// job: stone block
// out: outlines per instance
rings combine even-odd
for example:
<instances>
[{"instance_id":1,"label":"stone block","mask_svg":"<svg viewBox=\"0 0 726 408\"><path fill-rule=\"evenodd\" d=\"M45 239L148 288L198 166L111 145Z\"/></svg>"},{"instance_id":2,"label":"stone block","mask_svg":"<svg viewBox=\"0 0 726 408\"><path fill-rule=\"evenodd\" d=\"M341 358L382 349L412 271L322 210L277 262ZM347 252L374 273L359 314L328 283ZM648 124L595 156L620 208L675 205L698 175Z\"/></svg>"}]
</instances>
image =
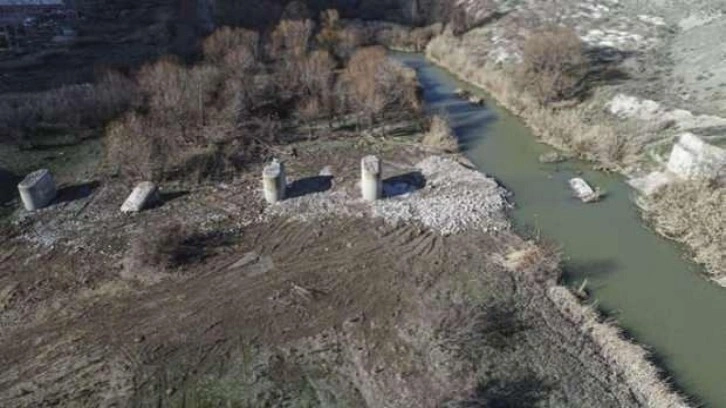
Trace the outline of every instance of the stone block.
<instances>
[{"instance_id":1,"label":"stone block","mask_svg":"<svg viewBox=\"0 0 726 408\"><path fill-rule=\"evenodd\" d=\"M25 208L29 211L33 211L45 207L53 201L57 193L55 182L51 173L46 169L41 169L27 175L18 185L18 189Z\"/></svg>"},{"instance_id":2,"label":"stone block","mask_svg":"<svg viewBox=\"0 0 726 408\"><path fill-rule=\"evenodd\" d=\"M576 197L585 202L590 202L594 201L598 198L598 194L584 179L580 178L574 178L569 180L569 184L573 191Z\"/></svg>"},{"instance_id":3,"label":"stone block","mask_svg":"<svg viewBox=\"0 0 726 408\"><path fill-rule=\"evenodd\" d=\"M668 171L683 179L708 178L710 179L724 176L726 172L726 149L721 148L708 144L697 136L691 133L684 133L679 138L677 142L673 147L667 166Z\"/></svg>"},{"instance_id":4,"label":"stone block","mask_svg":"<svg viewBox=\"0 0 726 408\"><path fill-rule=\"evenodd\" d=\"M125 213L135 212L139 212L158 202L160 199L157 186L151 182L140 182L134 189L123 204L120 210Z\"/></svg>"}]
</instances>

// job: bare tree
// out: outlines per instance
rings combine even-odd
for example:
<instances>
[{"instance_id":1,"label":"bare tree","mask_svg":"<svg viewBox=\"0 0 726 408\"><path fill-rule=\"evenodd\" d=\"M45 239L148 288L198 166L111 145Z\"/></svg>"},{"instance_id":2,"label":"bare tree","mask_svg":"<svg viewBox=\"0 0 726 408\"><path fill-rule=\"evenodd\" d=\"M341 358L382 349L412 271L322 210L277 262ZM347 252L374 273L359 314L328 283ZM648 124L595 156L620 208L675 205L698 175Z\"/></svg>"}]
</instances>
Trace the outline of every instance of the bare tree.
<instances>
[{"instance_id":1,"label":"bare tree","mask_svg":"<svg viewBox=\"0 0 726 408\"><path fill-rule=\"evenodd\" d=\"M517 75L518 81L522 87L531 92L542 105L575 97L582 89L583 81L587 73L587 60L582 41L571 28L557 27L551 27L532 32L523 45L523 60Z\"/></svg>"}]
</instances>

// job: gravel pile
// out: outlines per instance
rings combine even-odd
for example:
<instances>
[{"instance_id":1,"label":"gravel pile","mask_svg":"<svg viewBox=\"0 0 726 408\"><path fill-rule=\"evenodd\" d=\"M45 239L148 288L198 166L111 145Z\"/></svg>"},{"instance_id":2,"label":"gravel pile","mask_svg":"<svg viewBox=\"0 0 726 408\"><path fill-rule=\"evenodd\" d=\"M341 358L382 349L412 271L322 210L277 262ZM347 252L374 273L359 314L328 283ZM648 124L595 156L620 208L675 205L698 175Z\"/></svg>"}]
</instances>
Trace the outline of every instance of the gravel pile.
<instances>
[{"instance_id":1,"label":"gravel pile","mask_svg":"<svg viewBox=\"0 0 726 408\"><path fill-rule=\"evenodd\" d=\"M455 161L444 157L432 156L418 163L416 167L425 180L425 185L417 188L402 188L400 179L396 180L394 185L383 186L386 192L395 191L404 193L378 200L374 203L367 203L360 199L357 189L334 188L330 191L288 199L266 209L266 216L284 216L307 221L332 216L379 217L390 223L417 223L446 235L453 234L466 230L497 231L510 227L505 212L509 205L506 199L507 192L492 179L477 171L468 169Z\"/></svg>"}]
</instances>

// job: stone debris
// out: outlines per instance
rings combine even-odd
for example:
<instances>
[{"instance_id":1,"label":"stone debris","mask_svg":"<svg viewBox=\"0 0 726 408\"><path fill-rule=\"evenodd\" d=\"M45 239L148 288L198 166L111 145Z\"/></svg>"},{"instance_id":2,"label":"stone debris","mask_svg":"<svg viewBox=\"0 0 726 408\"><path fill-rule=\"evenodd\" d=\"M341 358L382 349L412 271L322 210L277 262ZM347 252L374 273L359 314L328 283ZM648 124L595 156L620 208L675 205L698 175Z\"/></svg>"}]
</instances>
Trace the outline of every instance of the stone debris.
<instances>
[{"instance_id":1,"label":"stone debris","mask_svg":"<svg viewBox=\"0 0 726 408\"><path fill-rule=\"evenodd\" d=\"M333 177L333 171L331 166L327 165L320 170L319 175L320 176L329 177Z\"/></svg>"},{"instance_id":2,"label":"stone debris","mask_svg":"<svg viewBox=\"0 0 726 408\"><path fill-rule=\"evenodd\" d=\"M676 176L669 172L657 171L645 175L646 176L629 179L627 183L632 187L645 196L649 196L655 193L663 187L675 180Z\"/></svg>"},{"instance_id":3,"label":"stone debris","mask_svg":"<svg viewBox=\"0 0 726 408\"><path fill-rule=\"evenodd\" d=\"M123 204L121 208L121 212L126 213L135 212L139 212L147 208L160 200L157 186L151 182L140 182L134 189Z\"/></svg>"},{"instance_id":4,"label":"stone debris","mask_svg":"<svg viewBox=\"0 0 726 408\"><path fill-rule=\"evenodd\" d=\"M303 220L308 220L338 216L379 217L392 224L405 223L417 223L443 234L454 234L468 230L491 231L505 230L510 226L505 212L510 206L506 199L507 191L499 186L494 180L475 170L471 170L449 158L433 156L420 161L416 166L425 180L425 184L419 188L408 188L405 194L387 198L368 203L342 189L310 194L283 201L279 205L266 207L266 216L281 215ZM384 187L387 191L403 189L398 182L394 185L387 187L384 180Z\"/></svg>"},{"instance_id":5,"label":"stone debris","mask_svg":"<svg viewBox=\"0 0 726 408\"><path fill-rule=\"evenodd\" d=\"M569 180L569 184L575 194L575 196L585 203L596 201L599 197L598 192L591 187L584 179L580 178L574 178Z\"/></svg>"},{"instance_id":6,"label":"stone debris","mask_svg":"<svg viewBox=\"0 0 726 408\"><path fill-rule=\"evenodd\" d=\"M55 199L57 192L54 179L49 170L45 169L41 169L27 175L18 185L19 193L25 208L29 211L34 211L42 208L48 205Z\"/></svg>"},{"instance_id":7,"label":"stone debris","mask_svg":"<svg viewBox=\"0 0 726 408\"><path fill-rule=\"evenodd\" d=\"M679 109L668 109L661 104L653 100L643 99L633 96L622 94L617 94L607 105L609 112L621 118L633 118L649 122L660 123L672 122L677 129L685 130L692 129L720 127L726 126L726 118L710 115L695 115L687 110Z\"/></svg>"},{"instance_id":8,"label":"stone debris","mask_svg":"<svg viewBox=\"0 0 726 408\"><path fill-rule=\"evenodd\" d=\"M684 133L679 138L677 142L673 147L667 166L669 171L684 179L706 178L711 179L726 176L726 149L721 148L708 144L692 133Z\"/></svg>"}]
</instances>

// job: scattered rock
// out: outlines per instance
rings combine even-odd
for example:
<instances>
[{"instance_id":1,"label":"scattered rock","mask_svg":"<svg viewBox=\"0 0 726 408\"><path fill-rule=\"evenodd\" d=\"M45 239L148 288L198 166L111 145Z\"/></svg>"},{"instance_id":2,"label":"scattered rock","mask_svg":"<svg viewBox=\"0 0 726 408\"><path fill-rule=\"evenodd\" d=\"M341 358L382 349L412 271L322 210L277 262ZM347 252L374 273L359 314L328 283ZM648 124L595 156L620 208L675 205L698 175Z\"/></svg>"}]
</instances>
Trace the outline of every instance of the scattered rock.
<instances>
[{"instance_id":1,"label":"scattered rock","mask_svg":"<svg viewBox=\"0 0 726 408\"><path fill-rule=\"evenodd\" d=\"M332 177L333 176L333 172L331 166L327 165L328 166L325 166L320 170L319 175L322 176Z\"/></svg>"},{"instance_id":2,"label":"scattered rock","mask_svg":"<svg viewBox=\"0 0 726 408\"><path fill-rule=\"evenodd\" d=\"M121 207L121 212L127 213L132 212L139 212L159 201L160 199L157 186L151 182L142 182L137 185Z\"/></svg>"}]
</instances>

